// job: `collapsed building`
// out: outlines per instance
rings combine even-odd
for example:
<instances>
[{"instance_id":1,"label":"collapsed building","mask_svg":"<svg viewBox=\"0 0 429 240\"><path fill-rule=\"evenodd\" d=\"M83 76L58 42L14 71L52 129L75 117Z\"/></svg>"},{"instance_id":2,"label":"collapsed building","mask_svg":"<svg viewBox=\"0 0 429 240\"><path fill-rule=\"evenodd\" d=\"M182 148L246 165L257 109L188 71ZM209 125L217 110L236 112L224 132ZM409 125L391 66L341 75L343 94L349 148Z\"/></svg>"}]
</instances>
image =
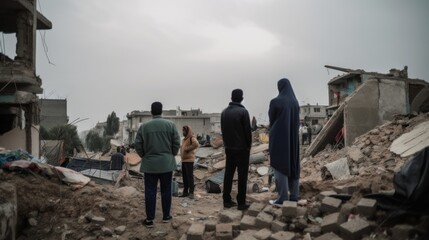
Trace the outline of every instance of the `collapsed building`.
<instances>
[{"instance_id":1,"label":"collapsed building","mask_svg":"<svg viewBox=\"0 0 429 240\"><path fill-rule=\"evenodd\" d=\"M398 114L404 114L425 112L429 112L429 83L420 79L413 79L408 77L408 69L406 65L403 70L391 69L388 74L373 72L367 72L364 70L356 70L326 65L325 67L345 72L345 74L335 77L328 82L329 100L328 115L330 118L324 127L307 150L306 155L314 155L329 145L339 148L346 146L350 146L357 137L363 134L386 121L393 120L393 117Z\"/></svg>"},{"instance_id":2,"label":"collapsed building","mask_svg":"<svg viewBox=\"0 0 429 240\"><path fill-rule=\"evenodd\" d=\"M39 132L40 112L37 94L42 93L43 89L41 87L42 81L36 74L36 31L51 29L53 24L39 12L36 7L36 0L2 0L0 3L0 32L8 34L16 33L16 55L13 59L0 52L0 145L3 147L13 149L19 148L24 149L35 156L39 156Z\"/></svg>"}]
</instances>

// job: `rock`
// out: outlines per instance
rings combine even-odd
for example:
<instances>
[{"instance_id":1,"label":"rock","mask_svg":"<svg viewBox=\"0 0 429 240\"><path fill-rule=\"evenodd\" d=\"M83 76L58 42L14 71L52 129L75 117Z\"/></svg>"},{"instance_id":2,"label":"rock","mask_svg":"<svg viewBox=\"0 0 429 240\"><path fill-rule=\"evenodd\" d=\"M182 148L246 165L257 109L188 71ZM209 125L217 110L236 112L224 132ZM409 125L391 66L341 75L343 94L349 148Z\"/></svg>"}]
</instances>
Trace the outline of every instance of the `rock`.
<instances>
[{"instance_id":1,"label":"rock","mask_svg":"<svg viewBox=\"0 0 429 240\"><path fill-rule=\"evenodd\" d=\"M102 227L102 229L101 229L104 236L112 236L113 234L113 232L110 228L106 227Z\"/></svg>"},{"instance_id":2,"label":"rock","mask_svg":"<svg viewBox=\"0 0 429 240\"><path fill-rule=\"evenodd\" d=\"M115 192L125 198L128 198L133 196L137 194L137 189L133 188L135 187L128 186L124 186L126 187L122 187L115 190Z\"/></svg>"},{"instance_id":3,"label":"rock","mask_svg":"<svg viewBox=\"0 0 429 240\"><path fill-rule=\"evenodd\" d=\"M364 155L360 149L354 146L353 146L349 148L347 154L350 158L352 160L357 163L359 163L363 161L364 157Z\"/></svg>"},{"instance_id":4,"label":"rock","mask_svg":"<svg viewBox=\"0 0 429 240\"><path fill-rule=\"evenodd\" d=\"M38 223L36 219L34 218L30 218L29 217L28 222L31 227L34 227L38 225Z\"/></svg>"},{"instance_id":5,"label":"rock","mask_svg":"<svg viewBox=\"0 0 429 240\"><path fill-rule=\"evenodd\" d=\"M125 232L126 228L126 226L124 225L123 225L116 227L114 230L114 231L117 235L121 235Z\"/></svg>"}]
</instances>

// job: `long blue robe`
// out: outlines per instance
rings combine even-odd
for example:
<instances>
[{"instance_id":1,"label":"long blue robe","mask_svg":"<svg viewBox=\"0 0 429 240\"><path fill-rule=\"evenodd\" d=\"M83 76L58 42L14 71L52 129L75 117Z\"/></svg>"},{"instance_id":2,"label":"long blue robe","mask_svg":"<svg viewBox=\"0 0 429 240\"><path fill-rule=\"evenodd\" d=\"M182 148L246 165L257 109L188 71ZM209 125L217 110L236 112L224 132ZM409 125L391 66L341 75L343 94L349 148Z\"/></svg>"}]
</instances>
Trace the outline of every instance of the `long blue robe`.
<instances>
[{"instance_id":1,"label":"long blue robe","mask_svg":"<svg viewBox=\"0 0 429 240\"><path fill-rule=\"evenodd\" d=\"M270 125L269 138L270 165L276 170L293 179L299 179L300 175L299 146L299 116L300 108L291 85L288 79L284 78L278 81L278 85L279 95L270 101L269 113L268 111Z\"/></svg>"}]
</instances>

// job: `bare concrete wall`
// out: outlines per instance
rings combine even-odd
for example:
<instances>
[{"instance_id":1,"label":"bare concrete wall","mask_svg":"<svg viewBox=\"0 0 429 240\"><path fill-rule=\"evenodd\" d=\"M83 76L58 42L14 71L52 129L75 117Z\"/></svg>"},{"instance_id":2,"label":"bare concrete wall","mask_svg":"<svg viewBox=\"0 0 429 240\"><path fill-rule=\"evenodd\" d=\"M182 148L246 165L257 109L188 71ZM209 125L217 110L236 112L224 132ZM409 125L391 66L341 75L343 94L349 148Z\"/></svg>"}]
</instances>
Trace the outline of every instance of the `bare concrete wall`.
<instances>
[{"instance_id":1,"label":"bare concrete wall","mask_svg":"<svg viewBox=\"0 0 429 240\"><path fill-rule=\"evenodd\" d=\"M392 120L394 115L399 114L407 114L407 99L405 82L400 80L383 80L383 79L379 81L379 93L380 91L379 98L379 117L381 121Z\"/></svg>"},{"instance_id":2,"label":"bare concrete wall","mask_svg":"<svg viewBox=\"0 0 429 240\"><path fill-rule=\"evenodd\" d=\"M375 126L376 126L380 123L378 107L379 103L379 85L377 80L372 79L367 81L359 87L356 91L347 102L344 111L345 142L345 146L351 146L355 138L370 130Z\"/></svg>"},{"instance_id":3,"label":"bare concrete wall","mask_svg":"<svg viewBox=\"0 0 429 240\"><path fill-rule=\"evenodd\" d=\"M7 149L14 150L19 149L27 151L26 142L26 129L15 128L10 131L0 136L0 147L3 147ZM31 131L31 142L32 146L30 154L31 154L35 157L39 158L39 149L40 145L39 140L39 126L34 126L33 124Z\"/></svg>"}]
</instances>

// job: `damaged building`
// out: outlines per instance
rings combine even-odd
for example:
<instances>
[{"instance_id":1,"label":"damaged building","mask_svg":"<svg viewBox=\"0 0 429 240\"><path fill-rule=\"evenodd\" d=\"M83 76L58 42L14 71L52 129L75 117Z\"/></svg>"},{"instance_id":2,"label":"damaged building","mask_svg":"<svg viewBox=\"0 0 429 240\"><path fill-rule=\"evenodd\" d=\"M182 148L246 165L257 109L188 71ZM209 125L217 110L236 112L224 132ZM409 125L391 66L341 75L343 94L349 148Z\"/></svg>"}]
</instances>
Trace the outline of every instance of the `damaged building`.
<instances>
[{"instance_id":1,"label":"damaged building","mask_svg":"<svg viewBox=\"0 0 429 240\"><path fill-rule=\"evenodd\" d=\"M53 24L40 13L36 9L36 0L2 0L0 3L0 31L5 34L16 34L16 55L13 59L0 52L0 146L11 149L19 148L24 149L35 156L39 155L39 130L40 113L37 94L42 93L41 80L36 74L36 31L51 29Z\"/></svg>"},{"instance_id":2,"label":"damaged building","mask_svg":"<svg viewBox=\"0 0 429 240\"><path fill-rule=\"evenodd\" d=\"M177 129L181 131L181 130L184 125L188 125L192 126L193 132L196 134L201 134L220 133L220 113L203 113L200 109L196 109L184 110L179 107L175 110L164 110L162 114L163 118L167 119L171 121L175 124ZM127 129L129 138L128 142L134 142L138 129L142 124L152 119L152 115L150 111L137 111L137 110L127 114L128 123L128 127Z\"/></svg>"},{"instance_id":3,"label":"damaged building","mask_svg":"<svg viewBox=\"0 0 429 240\"><path fill-rule=\"evenodd\" d=\"M425 112L429 112L429 84L424 80L408 78L408 67L406 65L403 70L392 69L386 74L374 72L367 72L363 70L356 70L326 65L325 67L345 72L345 74L336 77L330 80L328 84L329 104L327 111L329 119L321 131L307 150L305 155L313 155L325 148L328 144L340 148L346 146L350 146L357 137L365 133L375 127L393 119L395 115Z\"/></svg>"}]
</instances>

